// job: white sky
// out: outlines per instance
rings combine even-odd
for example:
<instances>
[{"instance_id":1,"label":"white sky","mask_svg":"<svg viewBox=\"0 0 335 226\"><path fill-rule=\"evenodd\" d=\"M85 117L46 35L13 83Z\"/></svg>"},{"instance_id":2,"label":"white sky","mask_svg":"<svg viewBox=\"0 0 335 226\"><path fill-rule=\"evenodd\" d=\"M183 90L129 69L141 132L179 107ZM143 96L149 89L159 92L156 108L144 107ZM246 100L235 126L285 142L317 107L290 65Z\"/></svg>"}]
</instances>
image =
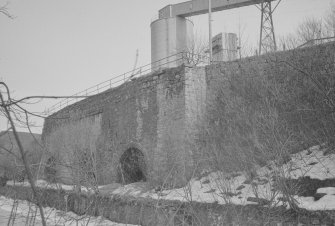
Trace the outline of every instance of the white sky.
<instances>
[{"instance_id":1,"label":"white sky","mask_svg":"<svg viewBox=\"0 0 335 226\"><path fill-rule=\"evenodd\" d=\"M139 49L139 57L138 66L150 63L150 23L160 9L167 5L181 2L184 0L148 0L142 1L86 0L9 0L8 10L16 17L13 21L0 14L0 79L7 83L13 93L13 97L18 98L33 95L70 95L132 69L135 59L136 49ZM278 37L293 31L306 17L322 18L329 8L331 2L335 3L335 0L282 0L274 15L275 32ZM244 37L250 44L257 45L260 23L260 11L254 6L213 13L213 35L222 32L238 32L239 23L243 29ZM195 25L195 32L207 38L207 14L191 18ZM33 111L42 111L58 101L45 101L27 108ZM0 117L0 131L7 128L7 122ZM41 132L43 121L34 119L40 127L35 128L34 132ZM5 0L0 0L0 5L6 4Z\"/></svg>"}]
</instances>

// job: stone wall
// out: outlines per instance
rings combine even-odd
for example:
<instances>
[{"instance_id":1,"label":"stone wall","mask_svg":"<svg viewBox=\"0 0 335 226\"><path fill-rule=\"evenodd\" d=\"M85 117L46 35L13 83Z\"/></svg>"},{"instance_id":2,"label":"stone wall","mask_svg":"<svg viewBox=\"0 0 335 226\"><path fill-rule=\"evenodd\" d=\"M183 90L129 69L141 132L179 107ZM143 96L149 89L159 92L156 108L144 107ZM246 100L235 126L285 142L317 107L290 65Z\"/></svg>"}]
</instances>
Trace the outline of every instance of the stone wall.
<instances>
[{"instance_id":1,"label":"stone wall","mask_svg":"<svg viewBox=\"0 0 335 226\"><path fill-rule=\"evenodd\" d=\"M308 211L301 209L297 211L283 207L277 207L269 208L265 206L257 205L250 205L242 206L230 204L224 205L219 205L215 203L208 203L186 202L163 200L165 199L156 200L145 198L134 199L126 196L108 196L89 194L75 193L62 190L44 189L39 189L38 193L43 206L51 207L60 210L73 212L79 215L88 215L82 217L97 216L102 216L114 222L129 224L151 226L180 225L190 226L193 225L206 226L229 225L244 225L257 226L262 225L285 226L312 225L317 226L334 225L335 221L335 215L333 210L313 211ZM36 203L33 198L31 188L22 186L6 186L0 188L0 194L9 198L22 200L26 200Z\"/></svg>"},{"instance_id":2,"label":"stone wall","mask_svg":"<svg viewBox=\"0 0 335 226\"><path fill-rule=\"evenodd\" d=\"M206 111L206 94L207 90L206 81L206 70L202 67L198 67L200 68L187 69L185 73L185 77L187 78L185 82L185 120L186 126L185 135L185 139L187 150L192 157L193 161L189 163L193 165L189 167L194 170L191 172L193 175L197 173L197 170L201 168L201 163L205 160L203 155L198 151L198 147L196 142L199 128L201 128L201 124Z\"/></svg>"},{"instance_id":3,"label":"stone wall","mask_svg":"<svg viewBox=\"0 0 335 226\"><path fill-rule=\"evenodd\" d=\"M203 73L193 78L192 69L179 68L159 72L127 82L119 87L109 90L71 105L48 117L45 121L43 132L43 140L50 156L55 156L61 164L57 164L57 179L66 183L80 182L80 156L84 153L88 153L95 158L93 166L99 184L107 184L113 182L121 182L118 173L118 168L122 154L130 148L135 148L143 153L145 164L142 169L148 181L157 184L165 182L182 185L191 174L193 164L192 153L186 146L185 137L186 125L193 121L192 115L197 115L202 106L194 108L193 104L185 106L185 101L194 100L199 101L205 93L196 91L204 86L204 68L195 70ZM197 92L197 97L192 95Z\"/></svg>"},{"instance_id":4,"label":"stone wall","mask_svg":"<svg viewBox=\"0 0 335 226\"><path fill-rule=\"evenodd\" d=\"M276 78L283 74L288 75L287 78L301 79L301 83L307 83L309 79L301 78L303 74L301 70L306 70L317 78L334 70L334 43L314 47L260 56L198 68L179 67L158 72L130 81L116 88L111 89L71 105L48 117L45 121L43 132L43 139L47 147L48 153L57 157L62 164L58 165L57 176L61 181L69 183L80 182L79 160L82 153L90 153L94 158L93 166L99 184L105 184L113 182L120 182L119 168L121 156L131 147L142 152L145 165L141 165L141 169L145 174L147 181L157 184L164 183L182 185L205 160L204 153L198 150L198 146L195 141L197 137L197 129L209 109L209 105L217 96L217 91L221 89L227 90L231 88L229 82L223 82L238 73L241 84L245 78L253 78L253 76L265 76L269 78ZM247 89L239 92L249 92Z\"/></svg>"},{"instance_id":5,"label":"stone wall","mask_svg":"<svg viewBox=\"0 0 335 226\"><path fill-rule=\"evenodd\" d=\"M335 142L335 122L334 118L335 82L335 42L326 44L283 52L277 52L256 57L252 57L232 62L221 63L206 68L207 100L205 129L199 142L203 153L208 153L208 165L213 166L214 170L241 171L252 171L255 165L263 165L274 158L280 162L285 162L288 155L304 150L314 145L325 144L332 146Z\"/></svg>"},{"instance_id":6,"label":"stone wall","mask_svg":"<svg viewBox=\"0 0 335 226\"><path fill-rule=\"evenodd\" d=\"M326 44L318 45L311 47L286 51L272 53L259 56L254 56L231 62L225 62L216 64L206 68L207 103L217 96L217 91L220 89L230 89L229 84L224 82L236 75L240 75L246 78L267 77L265 78L283 77L287 75L293 78L300 79L300 83L313 83L307 80L316 78L316 80L323 76L328 76L334 72L335 64L335 42L331 42Z\"/></svg>"}]
</instances>

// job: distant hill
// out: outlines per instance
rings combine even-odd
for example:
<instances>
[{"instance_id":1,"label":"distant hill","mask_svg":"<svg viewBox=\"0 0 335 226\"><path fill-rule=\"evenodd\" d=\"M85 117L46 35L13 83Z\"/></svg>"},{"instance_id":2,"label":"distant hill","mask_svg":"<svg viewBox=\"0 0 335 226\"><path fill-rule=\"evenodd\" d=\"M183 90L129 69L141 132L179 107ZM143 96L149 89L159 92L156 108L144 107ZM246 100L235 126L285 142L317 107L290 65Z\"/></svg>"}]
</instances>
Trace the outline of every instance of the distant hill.
<instances>
[{"instance_id":1,"label":"distant hill","mask_svg":"<svg viewBox=\"0 0 335 226\"><path fill-rule=\"evenodd\" d=\"M13 132L11 131L7 132L3 131L1 132L0 133L0 147L4 147L8 148L12 146L13 144L14 151L18 151L17 146L16 140L15 140ZM26 147L26 148L34 141L35 141L34 137L39 141L41 141L41 135L39 134L33 134L25 132L18 132L18 134L24 148ZM0 153L2 152L0 149Z\"/></svg>"},{"instance_id":2,"label":"distant hill","mask_svg":"<svg viewBox=\"0 0 335 226\"><path fill-rule=\"evenodd\" d=\"M8 132L2 131L0 134L0 175L5 171L9 170L12 172L22 169L23 165L20 158L15 158L13 154L20 156L18 146L14 136L13 132ZM41 141L41 134L32 134L24 132L18 132L19 137L25 151L29 151L27 157L30 161L28 162L35 163L41 157L39 145L36 143ZM5 150L10 150L10 153Z\"/></svg>"}]
</instances>

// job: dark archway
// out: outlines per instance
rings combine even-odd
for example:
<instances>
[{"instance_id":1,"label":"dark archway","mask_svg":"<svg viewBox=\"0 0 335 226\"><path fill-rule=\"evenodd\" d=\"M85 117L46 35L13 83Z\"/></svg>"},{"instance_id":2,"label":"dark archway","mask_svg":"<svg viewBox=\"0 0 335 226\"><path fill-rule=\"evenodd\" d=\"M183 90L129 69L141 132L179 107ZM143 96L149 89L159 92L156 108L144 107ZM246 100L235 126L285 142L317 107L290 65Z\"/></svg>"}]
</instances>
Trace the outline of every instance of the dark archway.
<instances>
[{"instance_id":1,"label":"dark archway","mask_svg":"<svg viewBox=\"0 0 335 226\"><path fill-rule=\"evenodd\" d=\"M120 160L118 167L118 181L123 184L128 184L142 181L146 181L146 168L144 156L142 152L136 148L130 148L124 152L121 157Z\"/></svg>"},{"instance_id":2,"label":"dark archway","mask_svg":"<svg viewBox=\"0 0 335 226\"><path fill-rule=\"evenodd\" d=\"M45 165L44 173L47 181L52 182L50 183L55 183L56 181L56 158L53 156L52 156L48 158Z\"/></svg>"}]
</instances>

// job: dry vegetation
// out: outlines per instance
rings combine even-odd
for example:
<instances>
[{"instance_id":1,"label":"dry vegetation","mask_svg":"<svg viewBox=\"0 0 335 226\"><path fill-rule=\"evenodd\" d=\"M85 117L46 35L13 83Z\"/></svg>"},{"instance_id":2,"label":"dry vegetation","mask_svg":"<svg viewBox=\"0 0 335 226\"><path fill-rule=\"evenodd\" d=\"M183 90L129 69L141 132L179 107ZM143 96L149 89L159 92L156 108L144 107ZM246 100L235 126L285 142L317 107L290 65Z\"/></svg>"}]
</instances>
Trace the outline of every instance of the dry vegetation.
<instances>
[{"instance_id":1,"label":"dry vegetation","mask_svg":"<svg viewBox=\"0 0 335 226\"><path fill-rule=\"evenodd\" d=\"M222 79L217 85L214 98L207 103L208 111L205 119L199 127L199 133L197 139L197 144L211 171L220 171L226 173L237 171L245 171L251 181L257 176L256 168L267 165L269 161L273 161L278 166L275 181L276 191L270 194L275 196L277 191L281 191L285 197L286 202L295 210L296 204L294 197L295 191L299 189L299 184L289 183L285 179L286 171L281 166L288 161L290 154L295 153L313 145L322 145L330 150L334 150L335 144L335 72L334 58L331 52L322 59L318 58L318 51L326 51L324 47L314 49L313 54L304 57L305 51L292 51L289 58L278 57L274 55L262 56L264 71L259 70L259 65L250 58L235 63L220 71ZM6 172L0 179L0 186L5 184L7 180L22 180L27 173L33 187L33 181L41 177L53 185L57 180L56 167L62 165L70 168L73 173L72 177L78 188L84 187L98 195L98 171L104 169L97 163L106 157L89 150L82 152L80 145L73 149L78 151L73 152L69 162L65 163L59 156L48 154L41 143L34 141L23 153L5 145L1 146L4 155L14 161L1 162L2 171ZM334 19L334 5L329 14L323 22L308 18L297 30L297 34L282 39L285 48L290 49L313 39L328 36L335 36ZM12 110L13 101L9 97L9 91L3 96L0 113L10 118L9 114L20 114ZM192 56L204 52L205 45L197 46L193 44L190 48L188 58L190 65L196 65L203 60ZM51 197L42 197L35 192L31 201L38 204L47 203ZM223 194L227 194L230 190L230 184L224 183L219 185ZM189 186L185 186L186 200L192 201L192 191ZM234 212L239 220L241 213L237 207ZM8 14L6 7L2 7L0 13ZM186 224L189 216L185 214L186 218L181 221ZM221 196L229 202L229 195ZM82 142L76 140L73 145ZM257 186L254 190L257 198ZM188 208L192 211L192 202ZM245 68L248 63L251 67ZM29 126L28 119L25 123ZM74 192L80 192L79 188ZM14 123L11 129L15 128ZM15 214L10 215L15 218Z\"/></svg>"},{"instance_id":2,"label":"dry vegetation","mask_svg":"<svg viewBox=\"0 0 335 226\"><path fill-rule=\"evenodd\" d=\"M288 187L283 178L290 173L279 167L290 160L290 155L314 145L322 145L333 151L335 142L335 122L334 109L335 92L333 88L335 84L333 57L331 51L320 60L319 51L327 52L326 47L320 47L304 51L293 51L287 54L291 57L285 57L278 55L267 55L262 57L263 63L256 59L252 58L234 64L224 65L220 71L222 80L218 82L214 98L208 104L209 108L205 122L199 136L199 144L202 148L204 156L208 159L211 170L217 170L225 172L244 171L249 175L249 179L252 180L257 177L256 169L267 164L272 160L278 167L278 175L276 185L278 189L284 192L291 207L296 207L292 196L297 187ZM307 53L311 55L304 56Z\"/></svg>"},{"instance_id":3,"label":"dry vegetation","mask_svg":"<svg viewBox=\"0 0 335 226\"><path fill-rule=\"evenodd\" d=\"M318 18L308 17L304 19L304 20L297 28L294 32L281 37L279 37L279 49L285 50L292 49L296 48L302 45L310 46L311 45L323 43L328 40L321 40L324 38L332 38L333 41L335 37L335 4L331 4L329 11L325 14L323 18L317 19Z\"/></svg>"}]
</instances>

